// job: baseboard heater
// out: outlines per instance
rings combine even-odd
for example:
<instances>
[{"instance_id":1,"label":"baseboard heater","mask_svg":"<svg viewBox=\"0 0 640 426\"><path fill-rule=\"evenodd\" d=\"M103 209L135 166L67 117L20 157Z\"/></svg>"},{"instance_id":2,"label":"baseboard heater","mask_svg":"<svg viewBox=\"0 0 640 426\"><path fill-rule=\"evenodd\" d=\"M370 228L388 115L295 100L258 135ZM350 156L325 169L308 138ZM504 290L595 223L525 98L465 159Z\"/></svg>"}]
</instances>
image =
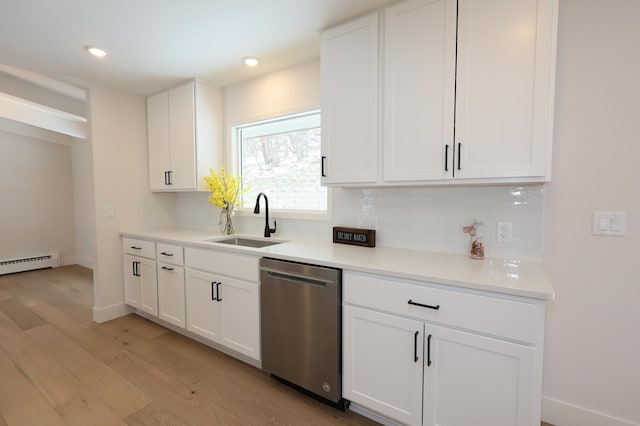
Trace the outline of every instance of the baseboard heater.
<instances>
[{"instance_id":1,"label":"baseboard heater","mask_svg":"<svg viewBox=\"0 0 640 426\"><path fill-rule=\"evenodd\" d=\"M46 268L52 268L60 266L58 253L53 253L44 255L17 259L1 260L0 263L0 275L8 274L27 271Z\"/></svg>"}]
</instances>

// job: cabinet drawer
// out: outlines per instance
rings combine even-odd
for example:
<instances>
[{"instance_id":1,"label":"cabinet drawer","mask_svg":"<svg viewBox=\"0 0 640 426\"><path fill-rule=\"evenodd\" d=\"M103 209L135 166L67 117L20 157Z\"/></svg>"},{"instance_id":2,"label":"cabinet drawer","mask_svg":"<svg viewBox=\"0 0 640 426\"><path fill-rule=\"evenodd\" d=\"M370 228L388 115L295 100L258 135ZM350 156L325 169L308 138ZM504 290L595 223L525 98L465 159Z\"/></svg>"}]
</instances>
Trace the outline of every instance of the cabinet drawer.
<instances>
[{"instance_id":1,"label":"cabinet drawer","mask_svg":"<svg viewBox=\"0 0 640 426\"><path fill-rule=\"evenodd\" d=\"M162 243L157 243L157 247L156 251L158 260L167 263L175 265L184 265L183 247L179 246L166 244Z\"/></svg>"},{"instance_id":2,"label":"cabinet drawer","mask_svg":"<svg viewBox=\"0 0 640 426\"><path fill-rule=\"evenodd\" d=\"M521 301L470 293L463 290L447 289L427 283L417 282L345 272L343 280L344 302L428 321L467 329L524 342L535 343L542 330L537 329L543 322L539 320L544 313L543 303Z\"/></svg>"},{"instance_id":3,"label":"cabinet drawer","mask_svg":"<svg viewBox=\"0 0 640 426\"><path fill-rule=\"evenodd\" d=\"M258 282L259 278L259 258L257 257L212 250L198 249L187 247L185 250L185 264L187 267L200 270L233 277L248 281Z\"/></svg>"},{"instance_id":4,"label":"cabinet drawer","mask_svg":"<svg viewBox=\"0 0 640 426\"><path fill-rule=\"evenodd\" d=\"M156 247L154 242L150 241L143 240L124 237L123 240L123 252L127 254L131 254L151 259L156 259Z\"/></svg>"}]
</instances>

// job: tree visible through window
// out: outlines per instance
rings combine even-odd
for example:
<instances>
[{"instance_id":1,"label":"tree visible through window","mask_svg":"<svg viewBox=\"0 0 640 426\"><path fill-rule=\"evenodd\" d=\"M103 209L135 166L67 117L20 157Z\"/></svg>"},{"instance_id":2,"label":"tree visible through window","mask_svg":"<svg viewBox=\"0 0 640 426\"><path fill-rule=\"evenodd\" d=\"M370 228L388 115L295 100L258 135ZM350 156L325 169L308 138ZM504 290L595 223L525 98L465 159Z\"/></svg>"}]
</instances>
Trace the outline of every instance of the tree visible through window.
<instances>
[{"instance_id":1,"label":"tree visible through window","mask_svg":"<svg viewBox=\"0 0 640 426\"><path fill-rule=\"evenodd\" d=\"M268 195L270 208L274 209L300 211L316 211L327 212L327 190L320 183L321 148L320 112L299 115L284 117L274 120L246 125L238 128L238 136L240 171L245 186L251 188L243 195L243 207L252 208L258 193L264 192Z\"/></svg>"}]
</instances>

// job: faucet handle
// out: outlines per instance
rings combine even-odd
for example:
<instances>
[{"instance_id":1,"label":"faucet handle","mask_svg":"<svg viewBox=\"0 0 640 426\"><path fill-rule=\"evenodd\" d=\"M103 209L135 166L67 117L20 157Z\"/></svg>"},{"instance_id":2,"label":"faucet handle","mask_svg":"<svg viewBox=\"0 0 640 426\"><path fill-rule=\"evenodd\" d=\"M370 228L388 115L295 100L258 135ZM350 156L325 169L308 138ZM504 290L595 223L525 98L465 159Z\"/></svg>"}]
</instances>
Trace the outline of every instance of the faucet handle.
<instances>
[{"instance_id":1,"label":"faucet handle","mask_svg":"<svg viewBox=\"0 0 640 426\"><path fill-rule=\"evenodd\" d=\"M274 228L269 228L269 232L272 233L276 233L277 224L275 220L274 221Z\"/></svg>"}]
</instances>

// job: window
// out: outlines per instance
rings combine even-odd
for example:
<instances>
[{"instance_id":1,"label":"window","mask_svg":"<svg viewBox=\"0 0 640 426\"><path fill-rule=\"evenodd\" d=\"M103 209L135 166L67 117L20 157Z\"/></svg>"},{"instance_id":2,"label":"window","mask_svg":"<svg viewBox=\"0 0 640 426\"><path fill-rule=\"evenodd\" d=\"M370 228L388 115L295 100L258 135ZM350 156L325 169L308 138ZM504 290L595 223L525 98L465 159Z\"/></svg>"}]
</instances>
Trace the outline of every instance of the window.
<instances>
[{"instance_id":1,"label":"window","mask_svg":"<svg viewBox=\"0 0 640 426\"><path fill-rule=\"evenodd\" d=\"M321 157L321 143L320 112L316 111L236 127L238 167L243 179L243 185L250 189L243 195L242 208L253 208L258 193L265 192L269 198L270 209L304 212L327 213L327 188L322 186L320 181Z\"/></svg>"}]
</instances>

